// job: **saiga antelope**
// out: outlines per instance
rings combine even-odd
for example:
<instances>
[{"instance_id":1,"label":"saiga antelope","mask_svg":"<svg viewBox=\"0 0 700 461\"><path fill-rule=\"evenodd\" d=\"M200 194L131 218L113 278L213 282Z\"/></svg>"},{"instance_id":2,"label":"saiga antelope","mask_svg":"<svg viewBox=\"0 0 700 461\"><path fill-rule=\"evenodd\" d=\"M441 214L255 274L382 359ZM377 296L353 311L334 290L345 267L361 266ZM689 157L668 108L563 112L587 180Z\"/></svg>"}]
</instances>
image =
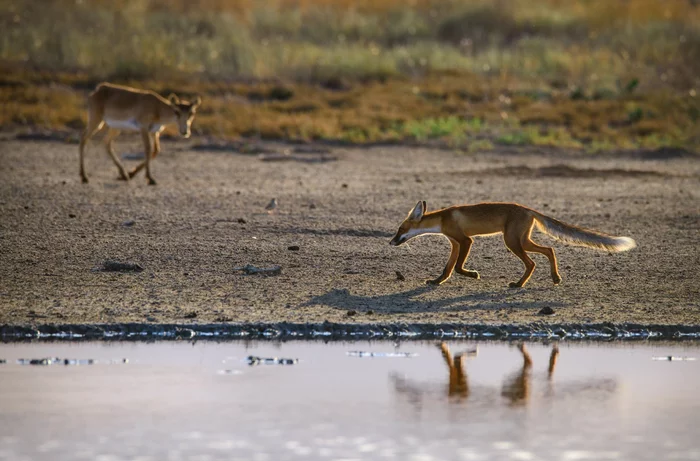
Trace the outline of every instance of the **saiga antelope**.
<instances>
[{"instance_id":1,"label":"saiga antelope","mask_svg":"<svg viewBox=\"0 0 700 461\"><path fill-rule=\"evenodd\" d=\"M181 135L187 138L191 136L191 125L197 110L202 100L198 95L193 101L180 100L174 93L166 99L152 91L138 89L101 82L88 97L88 122L80 141L80 173L83 184L88 182L84 162L84 152L87 141L106 125L108 129L105 139L106 149L119 170L121 179L128 180L145 167L146 175L150 185L155 185L156 181L152 177L150 168L151 162L160 152L159 136L167 125L176 124ZM119 134L121 130L140 131L144 146L145 160L128 173L114 152L113 145L114 138Z\"/></svg>"}]
</instances>

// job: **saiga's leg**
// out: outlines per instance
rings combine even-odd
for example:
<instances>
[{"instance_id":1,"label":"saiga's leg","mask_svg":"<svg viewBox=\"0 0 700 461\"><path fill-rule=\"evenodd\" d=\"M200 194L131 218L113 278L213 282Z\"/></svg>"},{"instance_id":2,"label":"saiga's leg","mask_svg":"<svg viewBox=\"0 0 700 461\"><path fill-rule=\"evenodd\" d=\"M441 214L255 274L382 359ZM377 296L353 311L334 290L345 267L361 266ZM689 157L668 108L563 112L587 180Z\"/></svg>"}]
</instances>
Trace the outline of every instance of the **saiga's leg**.
<instances>
[{"instance_id":1,"label":"saiga's leg","mask_svg":"<svg viewBox=\"0 0 700 461\"><path fill-rule=\"evenodd\" d=\"M113 148L113 143L114 139L118 136L120 132L118 130L110 128L105 138L105 143L107 152L110 156L117 167L119 171L120 175L120 179L129 181L129 176L125 168L119 159L115 152Z\"/></svg>"},{"instance_id":2,"label":"saiga's leg","mask_svg":"<svg viewBox=\"0 0 700 461\"><path fill-rule=\"evenodd\" d=\"M88 124L81 136L79 148L80 156L80 174L83 183L89 183L88 178L86 174L84 162L84 153L86 145L90 138L96 134L103 126L104 122L101 117L96 114L94 110L89 110L88 119Z\"/></svg>"},{"instance_id":3,"label":"saiga's leg","mask_svg":"<svg viewBox=\"0 0 700 461\"><path fill-rule=\"evenodd\" d=\"M148 185L157 185L156 181L152 177L150 168L151 162L151 136L148 130L144 129L141 132L144 145L145 153L146 157L145 161L146 165L146 176L148 180Z\"/></svg>"},{"instance_id":4,"label":"saiga's leg","mask_svg":"<svg viewBox=\"0 0 700 461\"><path fill-rule=\"evenodd\" d=\"M160 152L160 141L159 143L160 132L156 132L153 137L153 152L152 159L155 159ZM140 171L146 166L146 159L138 165L129 173L129 177L132 178Z\"/></svg>"}]
</instances>

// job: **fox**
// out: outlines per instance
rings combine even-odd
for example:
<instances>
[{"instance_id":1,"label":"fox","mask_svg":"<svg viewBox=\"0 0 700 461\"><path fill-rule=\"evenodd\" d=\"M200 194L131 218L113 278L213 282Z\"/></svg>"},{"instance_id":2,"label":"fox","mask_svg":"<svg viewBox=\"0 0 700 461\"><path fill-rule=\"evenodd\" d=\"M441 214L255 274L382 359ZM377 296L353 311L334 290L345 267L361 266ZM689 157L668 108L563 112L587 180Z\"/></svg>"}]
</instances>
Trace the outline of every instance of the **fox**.
<instances>
[{"instance_id":1,"label":"fox","mask_svg":"<svg viewBox=\"0 0 700 461\"><path fill-rule=\"evenodd\" d=\"M428 234L441 234L451 242L451 253L442 274L436 278L425 281L431 285L440 285L450 278L453 272L475 279L481 279L478 271L465 269L464 265L469 255L474 236L482 236L502 233L506 247L524 263L525 271L521 278L508 284L510 288L524 287L532 275L536 265L526 252L541 253L549 259L552 279L555 285L559 284L562 280L553 248L539 245L531 241L531 233L535 226L542 232L566 243L612 252L621 252L630 250L636 247L636 243L631 237L618 237L564 223L525 206L514 203L489 202L470 205L460 205L429 212L425 201L419 201L400 225L396 233L389 243L393 246L399 246L416 237Z\"/></svg>"},{"instance_id":2,"label":"fox","mask_svg":"<svg viewBox=\"0 0 700 461\"><path fill-rule=\"evenodd\" d=\"M160 152L159 137L167 125L177 125L180 133L185 139L191 136L191 126L198 108L203 100L197 95L193 101L181 100L176 94L170 94L167 99L150 90L143 90L104 82L97 85L96 89L88 95L88 120L87 125L81 136L79 148L80 156L80 175L83 183L89 183L85 168L84 153L88 141L105 126L109 128L105 138L105 144L108 153L119 170L120 178L127 181L132 178L145 167L149 185L156 185L150 169L151 162ZM121 130L140 131L145 149L145 160L128 173L114 151L113 142Z\"/></svg>"}]
</instances>

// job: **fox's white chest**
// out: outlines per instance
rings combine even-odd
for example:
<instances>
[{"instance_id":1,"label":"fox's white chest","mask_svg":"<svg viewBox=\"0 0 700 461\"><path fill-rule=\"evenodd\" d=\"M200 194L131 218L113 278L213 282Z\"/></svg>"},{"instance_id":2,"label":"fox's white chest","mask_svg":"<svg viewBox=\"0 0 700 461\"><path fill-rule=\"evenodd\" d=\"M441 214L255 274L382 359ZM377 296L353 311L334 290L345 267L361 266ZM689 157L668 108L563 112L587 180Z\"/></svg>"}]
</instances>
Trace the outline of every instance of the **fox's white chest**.
<instances>
[{"instance_id":1,"label":"fox's white chest","mask_svg":"<svg viewBox=\"0 0 700 461\"><path fill-rule=\"evenodd\" d=\"M105 123L111 128L121 130L136 131L140 131L142 128L142 124L137 121L136 119L132 118L124 120L114 119L105 118ZM148 127L148 130L152 133L156 133L162 131L164 125L157 124L153 124Z\"/></svg>"}]
</instances>

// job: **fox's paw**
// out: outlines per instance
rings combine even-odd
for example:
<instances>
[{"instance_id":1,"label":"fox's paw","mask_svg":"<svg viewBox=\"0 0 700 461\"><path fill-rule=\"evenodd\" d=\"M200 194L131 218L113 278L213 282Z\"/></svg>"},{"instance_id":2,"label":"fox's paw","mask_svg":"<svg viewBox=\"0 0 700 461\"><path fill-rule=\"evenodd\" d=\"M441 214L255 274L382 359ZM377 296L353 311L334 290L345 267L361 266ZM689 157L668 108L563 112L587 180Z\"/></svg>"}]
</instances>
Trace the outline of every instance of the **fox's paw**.
<instances>
[{"instance_id":1,"label":"fox's paw","mask_svg":"<svg viewBox=\"0 0 700 461\"><path fill-rule=\"evenodd\" d=\"M88 178L84 176L81 180L83 184L85 184L89 183L89 182Z\"/></svg>"},{"instance_id":2,"label":"fox's paw","mask_svg":"<svg viewBox=\"0 0 700 461\"><path fill-rule=\"evenodd\" d=\"M157 185L157 182L152 178L148 178L148 185L153 186Z\"/></svg>"},{"instance_id":3,"label":"fox's paw","mask_svg":"<svg viewBox=\"0 0 700 461\"><path fill-rule=\"evenodd\" d=\"M439 278L435 279L430 279L425 281L426 284L429 285L438 286L442 284L445 280L441 279L442 278Z\"/></svg>"},{"instance_id":4,"label":"fox's paw","mask_svg":"<svg viewBox=\"0 0 700 461\"><path fill-rule=\"evenodd\" d=\"M507 285L511 288L520 288L523 286L518 282L511 282Z\"/></svg>"},{"instance_id":5,"label":"fox's paw","mask_svg":"<svg viewBox=\"0 0 700 461\"><path fill-rule=\"evenodd\" d=\"M476 279L480 279L480 275L478 271L474 270L471 270L457 269L456 272L462 275L472 278Z\"/></svg>"},{"instance_id":6,"label":"fox's paw","mask_svg":"<svg viewBox=\"0 0 700 461\"><path fill-rule=\"evenodd\" d=\"M557 285L562 282L562 278L561 276L557 274L552 277L553 281L554 284Z\"/></svg>"}]
</instances>

